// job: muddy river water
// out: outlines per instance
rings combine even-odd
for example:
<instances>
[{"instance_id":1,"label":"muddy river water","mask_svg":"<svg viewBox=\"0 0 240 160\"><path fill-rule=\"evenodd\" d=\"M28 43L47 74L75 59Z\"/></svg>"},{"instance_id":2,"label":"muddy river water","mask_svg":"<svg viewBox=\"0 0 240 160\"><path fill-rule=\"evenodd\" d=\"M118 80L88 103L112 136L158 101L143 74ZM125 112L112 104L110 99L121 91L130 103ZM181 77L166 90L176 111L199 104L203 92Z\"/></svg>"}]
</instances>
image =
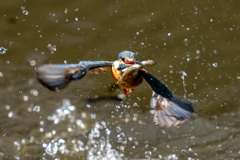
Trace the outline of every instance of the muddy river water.
<instances>
[{"instance_id":1,"label":"muddy river water","mask_svg":"<svg viewBox=\"0 0 240 160\"><path fill-rule=\"evenodd\" d=\"M0 19L0 160L45 159L63 160L68 159L156 159L175 160L240 159L240 66L240 14L239 10L240 2L232 0L204 0L200 1L174 0L134 0L130 1L78 0L67 1L61 0L38 0L34 1L24 0L15 1L10 0L1 2ZM126 98L122 99L122 90L114 83L110 72L96 75L90 73L80 81L72 82L68 87L56 92L49 91L37 82L34 71L37 66L48 63L77 63L82 60L116 60L118 53L124 50L130 50L138 53L138 60L154 60L157 64L146 69L167 85L170 90L181 97L185 97L192 102L197 115L194 119L178 126L169 128L154 126L149 102L153 91L144 82Z\"/></svg>"}]
</instances>

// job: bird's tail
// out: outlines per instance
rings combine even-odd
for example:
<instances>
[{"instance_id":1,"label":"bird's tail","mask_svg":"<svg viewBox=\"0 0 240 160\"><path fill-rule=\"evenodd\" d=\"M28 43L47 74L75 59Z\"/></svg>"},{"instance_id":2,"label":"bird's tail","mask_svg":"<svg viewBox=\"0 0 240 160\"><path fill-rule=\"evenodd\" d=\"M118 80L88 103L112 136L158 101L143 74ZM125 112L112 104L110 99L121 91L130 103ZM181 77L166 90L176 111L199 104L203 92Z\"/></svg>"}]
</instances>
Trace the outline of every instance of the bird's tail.
<instances>
[{"instance_id":1,"label":"bird's tail","mask_svg":"<svg viewBox=\"0 0 240 160\"><path fill-rule=\"evenodd\" d=\"M86 72L84 68L79 66L79 64L47 64L41 66L36 69L36 76L38 80L42 85L46 87L50 90L57 90L66 87L72 80L76 80L80 79L86 75Z\"/></svg>"}]
</instances>

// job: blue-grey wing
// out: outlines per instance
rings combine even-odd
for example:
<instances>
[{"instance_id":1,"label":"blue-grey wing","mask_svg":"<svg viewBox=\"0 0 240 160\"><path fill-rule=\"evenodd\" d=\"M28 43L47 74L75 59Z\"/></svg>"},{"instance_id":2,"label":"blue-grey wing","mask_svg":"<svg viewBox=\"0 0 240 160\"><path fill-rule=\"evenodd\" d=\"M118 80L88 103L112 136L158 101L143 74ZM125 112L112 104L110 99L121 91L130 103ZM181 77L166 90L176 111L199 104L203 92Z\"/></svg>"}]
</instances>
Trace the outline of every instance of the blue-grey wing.
<instances>
[{"instance_id":1,"label":"blue-grey wing","mask_svg":"<svg viewBox=\"0 0 240 160\"><path fill-rule=\"evenodd\" d=\"M99 73L104 72L111 69L111 67L113 63L112 61L81 61L77 64L47 64L40 66L36 68L36 76L39 82L50 90L55 90L60 89L65 87L73 80L78 80L82 78L86 75L87 72L95 73Z\"/></svg>"},{"instance_id":2,"label":"blue-grey wing","mask_svg":"<svg viewBox=\"0 0 240 160\"><path fill-rule=\"evenodd\" d=\"M184 102L180 98L173 94L171 92L165 85L156 78L150 74L146 72L140 70L139 72L147 82L153 90L153 94L151 99L150 102L151 107L154 108L154 116L153 121L155 125L170 127L171 126L175 126L182 123L191 118L194 117L195 113L192 107L192 104Z\"/></svg>"}]
</instances>

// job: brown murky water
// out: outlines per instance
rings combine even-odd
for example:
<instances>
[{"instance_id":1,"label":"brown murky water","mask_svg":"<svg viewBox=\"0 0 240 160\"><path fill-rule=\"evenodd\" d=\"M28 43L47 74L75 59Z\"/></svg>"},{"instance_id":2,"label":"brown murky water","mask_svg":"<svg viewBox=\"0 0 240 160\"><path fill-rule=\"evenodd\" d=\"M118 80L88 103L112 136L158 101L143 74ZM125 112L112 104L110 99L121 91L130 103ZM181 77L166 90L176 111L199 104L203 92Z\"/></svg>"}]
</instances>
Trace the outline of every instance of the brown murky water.
<instances>
[{"instance_id":1,"label":"brown murky water","mask_svg":"<svg viewBox=\"0 0 240 160\"><path fill-rule=\"evenodd\" d=\"M133 158L176 159L240 159L240 101L239 97L240 83L239 61L240 57L240 21L239 2L230 0L200 1L182 1L178 0L164 1L151 0L147 1L101 1L97 0L89 1L64 1L60 0L46 1L9 0L0 2L1 8L0 47L6 48L6 53L0 55L0 116L0 159L103 159L129 159ZM34 73L35 67L47 63L77 63L81 60L117 60L117 54L123 50L130 50L138 53L138 60L154 59L157 63L156 67L148 67L148 71L165 83L176 94L182 97L186 94L188 98L195 102L193 106L198 115L194 120L184 123L178 127L164 128L153 126L149 103L151 92L146 83L137 88L128 98L123 101L116 100L116 96L122 92L120 88L116 87L110 73L95 75L90 74L80 81L71 83L68 87L58 92L52 92L43 87L36 81ZM185 77L186 93L183 87L182 70L189 75ZM69 99L64 101L65 105L62 104L63 99Z\"/></svg>"}]
</instances>

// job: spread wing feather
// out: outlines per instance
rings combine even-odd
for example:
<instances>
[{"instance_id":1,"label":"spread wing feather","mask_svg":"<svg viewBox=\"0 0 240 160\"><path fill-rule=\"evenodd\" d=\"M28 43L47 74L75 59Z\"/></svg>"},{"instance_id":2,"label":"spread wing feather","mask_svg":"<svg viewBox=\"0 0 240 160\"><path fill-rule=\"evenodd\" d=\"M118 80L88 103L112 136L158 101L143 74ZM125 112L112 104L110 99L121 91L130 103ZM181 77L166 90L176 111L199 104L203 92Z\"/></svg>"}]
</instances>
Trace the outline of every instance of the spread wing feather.
<instances>
[{"instance_id":1,"label":"spread wing feather","mask_svg":"<svg viewBox=\"0 0 240 160\"><path fill-rule=\"evenodd\" d=\"M195 113L192 107L192 104L184 102L180 98L173 94L171 92L165 85L156 78L150 74L144 71L140 70L139 71L139 72L144 78L153 90L153 94L151 99L150 102L151 107L154 108L154 116L153 121L155 125L170 127L171 126L175 126L182 123L191 118L194 117Z\"/></svg>"},{"instance_id":2,"label":"spread wing feather","mask_svg":"<svg viewBox=\"0 0 240 160\"><path fill-rule=\"evenodd\" d=\"M80 61L79 64L48 64L37 67L36 72L36 76L39 82L50 90L55 90L60 89L65 87L73 80L78 80L82 78L86 75L87 72L96 73L96 74L110 70L113 63L112 61Z\"/></svg>"}]
</instances>

